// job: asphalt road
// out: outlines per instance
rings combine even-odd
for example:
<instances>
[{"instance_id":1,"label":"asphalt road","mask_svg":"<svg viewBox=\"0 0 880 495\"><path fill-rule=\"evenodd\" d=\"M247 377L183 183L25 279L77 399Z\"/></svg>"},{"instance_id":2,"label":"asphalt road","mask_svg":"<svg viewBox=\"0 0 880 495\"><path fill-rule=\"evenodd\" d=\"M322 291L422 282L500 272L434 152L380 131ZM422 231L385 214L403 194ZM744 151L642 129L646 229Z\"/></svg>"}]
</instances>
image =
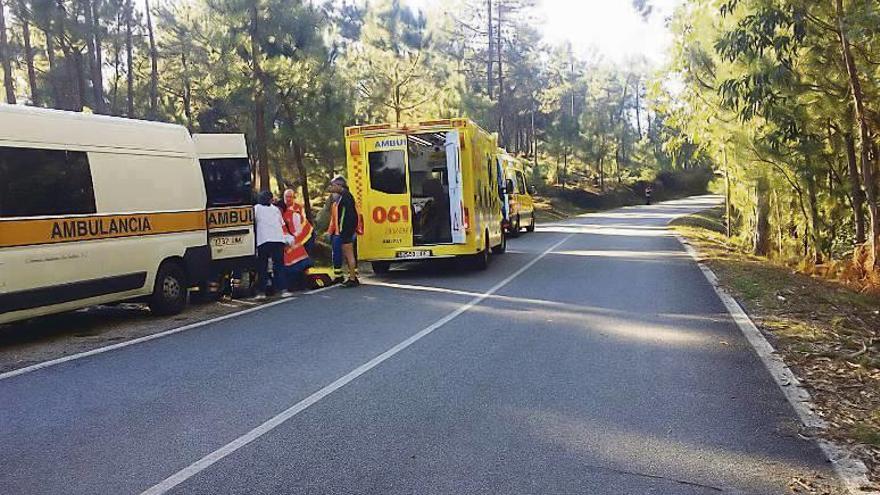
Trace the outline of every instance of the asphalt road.
<instances>
[{"instance_id":1,"label":"asphalt road","mask_svg":"<svg viewBox=\"0 0 880 495\"><path fill-rule=\"evenodd\" d=\"M488 272L457 272L451 265L417 266L368 279L370 284L354 290L333 289L152 341L0 380L0 493L125 494L154 489L153 493L366 494L781 494L793 477L832 476L817 445L798 437L795 414L698 269L664 225L670 218L710 206L715 199L699 198L652 206L627 208L542 227L509 243L509 254L495 258Z\"/></svg>"}]
</instances>

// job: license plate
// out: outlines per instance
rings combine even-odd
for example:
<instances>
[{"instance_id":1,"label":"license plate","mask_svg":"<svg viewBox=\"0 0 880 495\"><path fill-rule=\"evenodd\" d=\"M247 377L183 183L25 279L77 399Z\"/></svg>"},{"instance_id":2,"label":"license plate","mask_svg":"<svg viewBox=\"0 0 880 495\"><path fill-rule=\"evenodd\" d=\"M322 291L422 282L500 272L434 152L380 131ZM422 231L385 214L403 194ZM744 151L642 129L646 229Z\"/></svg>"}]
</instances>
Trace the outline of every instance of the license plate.
<instances>
[{"instance_id":1,"label":"license plate","mask_svg":"<svg viewBox=\"0 0 880 495\"><path fill-rule=\"evenodd\" d=\"M240 235L236 235L234 236L219 236L211 238L211 242L212 246L217 247L225 247L242 245L244 242L244 237Z\"/></svg>"},{"instance_id":2,"label":"license plate","mask_svg":"<svg viewBox=\"0 0 880 495\"><path fill-rule=\"evenodd\" d=\"M432 251L428 250L416 250L412 251L402 251L396 253L396 258L401 259L411 259L428 258L432 256Z\"/></svg>"}]
</instances>

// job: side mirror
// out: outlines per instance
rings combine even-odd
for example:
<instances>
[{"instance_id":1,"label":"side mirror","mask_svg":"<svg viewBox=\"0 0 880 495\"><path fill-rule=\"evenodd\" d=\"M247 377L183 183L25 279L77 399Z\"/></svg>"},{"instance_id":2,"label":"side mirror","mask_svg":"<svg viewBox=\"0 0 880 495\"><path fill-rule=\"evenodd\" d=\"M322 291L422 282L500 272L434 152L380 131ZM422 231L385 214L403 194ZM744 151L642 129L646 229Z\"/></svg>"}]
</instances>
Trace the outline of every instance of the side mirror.
<instances>
[{"instance_id":1,"label":"side mirror","mask_svg":"<svg viewBox=\"0 0 880 495\"><path fill-rule=\"evenodd\" d=\"M505 182L505 190L507 194L512 194L515 192L514 183L512 179L506 179Z\"/></svg>"},{"instance_id":2,"label":"side mirror","mask_svg":"<svg viewBox=\"0 0 880 495\"><path fill-rule=\"evenodd\" d=\"M537 191L538 193L536 186L532 185L530 185L528 189L529 189L529 194L532 195L537 195Z\"/></svg>"}]
</instances>

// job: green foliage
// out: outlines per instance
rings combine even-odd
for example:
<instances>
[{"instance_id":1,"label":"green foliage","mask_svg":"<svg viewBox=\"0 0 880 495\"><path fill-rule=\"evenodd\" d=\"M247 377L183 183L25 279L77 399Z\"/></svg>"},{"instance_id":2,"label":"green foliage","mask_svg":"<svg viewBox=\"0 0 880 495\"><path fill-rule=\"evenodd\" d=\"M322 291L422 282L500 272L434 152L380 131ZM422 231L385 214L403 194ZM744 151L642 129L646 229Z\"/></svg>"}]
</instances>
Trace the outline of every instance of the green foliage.
<instances>
[{"instance_id":1,"label":"green foliage","mask_svg":"<svg viewBox=\"0 0 880 495\"><path fill-rule=\"evenodd\" d=\"M654 170L702 167L709 161L684 129L675 125L677 107L657 85L647 61L637 59L620 66L592 57L577 56L570 46L548 46L535 26L534 0L457 0L424 13L413 10L399 0L368 2L318 2L299 0L201 0L149 3L156 53L152 53L144 3L127 0L21 0L8 16L10 81L19 101L44 106L174 122L185 125L193 132L245 132L256 165L276 188L299 186L312 197L319 196L327 179L344 169L343 126L361 123L399 123L466 115L498 135L501 145L530 162L534 183L552 182L564 188L615 189L631 186ZM633 7L647 18L653 13L649 2L634 2Z\"/></svg>"}]
</instances>

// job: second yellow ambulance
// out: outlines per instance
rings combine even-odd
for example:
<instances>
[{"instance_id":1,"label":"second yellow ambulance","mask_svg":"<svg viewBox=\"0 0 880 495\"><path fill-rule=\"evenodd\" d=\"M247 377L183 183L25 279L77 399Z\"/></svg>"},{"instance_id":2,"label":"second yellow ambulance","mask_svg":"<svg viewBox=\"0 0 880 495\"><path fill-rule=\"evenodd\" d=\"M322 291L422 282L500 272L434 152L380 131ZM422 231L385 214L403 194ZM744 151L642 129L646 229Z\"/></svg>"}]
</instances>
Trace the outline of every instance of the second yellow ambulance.
<instances>
[{"instance_id":1,"label":"second yellow ambulance","mask_svg":"<svg viewBox=\"0 0 880 495\"><path fill-rule=\"evenodd\" d=\"M372 262L375 273L385 273L394 262L443 258L464 257L479 269L487 268L490 251L499 254L506 250L502 211L503 176L496 160L497 138L467 119L445 119L398 126L387 124L350 127L345 132L349 184L361 214L361 232L358 238L359 259Z\"/></svg>"}]
</instances>

